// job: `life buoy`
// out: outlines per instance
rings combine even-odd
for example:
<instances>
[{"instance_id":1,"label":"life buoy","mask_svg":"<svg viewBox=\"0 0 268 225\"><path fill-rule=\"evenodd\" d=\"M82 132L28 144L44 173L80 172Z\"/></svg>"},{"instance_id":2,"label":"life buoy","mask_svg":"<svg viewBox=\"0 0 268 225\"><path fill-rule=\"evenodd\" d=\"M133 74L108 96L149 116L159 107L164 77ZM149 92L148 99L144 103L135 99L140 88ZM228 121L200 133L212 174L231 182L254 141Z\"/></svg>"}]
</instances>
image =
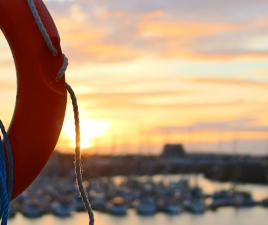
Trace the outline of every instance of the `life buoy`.
<instances>
[{"instance_id":1,"label":"life buoy","mask_svg":"<svg viewBox=\"0 0 268 225\"><path fill-rule=\"evenodd\" d=\"M64 76L60 81L56 81L55 77L63 63L64 57L61 51L59 35L55 25L47 9L41 0L34 0L37 10L53 44L57 50L57 55L52 55L42 37L32 13L26 0L0 0L0 27L10 46L16 66L17 76L17 94L15 110L13 116L8 132L9 141L11 142L14 164L14 170L12 198L14 198L29 186L40 172L44 166L55 147L60 133L64 118L66 106L66 93Z\"/></svg>"}]
</instances>

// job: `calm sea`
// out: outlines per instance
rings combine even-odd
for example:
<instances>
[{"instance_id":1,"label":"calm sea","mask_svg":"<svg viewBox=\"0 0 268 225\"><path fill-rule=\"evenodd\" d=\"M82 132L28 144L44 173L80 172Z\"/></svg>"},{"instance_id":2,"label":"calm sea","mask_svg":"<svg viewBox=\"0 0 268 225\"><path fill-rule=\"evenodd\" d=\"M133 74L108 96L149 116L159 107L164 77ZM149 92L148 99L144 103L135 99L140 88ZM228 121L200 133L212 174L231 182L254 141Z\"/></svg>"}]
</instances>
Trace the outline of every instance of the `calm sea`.
<instances>
[{"instance_id":1,"label":"calm sea","mask_svg":"<svg viewBox=\"0 0 268 225\"><path fill-rule=\"evenodd\" d=\"M195 216L185 213L178 216L168 216L164 214L160 213L152 217L143 217L139 216L133 211L129 211L128 216L124 217L114 217L109 215L96 212L95 214L96 220L96 225L266 225L268 220L268 210L261 208L246 209L236 210L230 208L226 208L213 212L209 211L203 215ZM17 215L14 219L10 220L9 225L77 225L81 225L88 224L88 218L86 214L83 213L79 214L79 213L74 215L71 219L59 219L49 215L43 217L39 219L30 220L25 218L21 215Z\"/></svg>"},{"instance_id":2,"label":"calm sea","mask_svg":"<svg viewBox=\"0 0 268 225\"><path fill-rule=\"evenodd\" d=\"M117 217L102 213L96 212L95 211L96 225L266 225L268 220L268 208L254 207L255 208L246 209L222 208L216 211L207 211L205 214L196 216L188 213L183 213L177 216L169 216L163 213L159 213L151 217L146 217L138 216L134 210L129 210L128 215L124 217ZM38 219L31 220L26 218L19 214L17 214L15 218L11 219L9 223L11 225L78 225L88 224L87 214L83 213L75 213L71 219L60 219L50 215L44 216ZM231 184L229 183L222 183L210 181L201 176L189 176L190 183L197 183L202 187L205 192L210 193L225 188L229 188ZM268 186L264 185L237 185L240 190L250 191L255 199L257 200L268 197ZM165 180L167 181L176 180L180 178L179 176L155 176L153 180ZM115 178L119 180L120 182L120 178Z\"/></svg>"}]
</instances>

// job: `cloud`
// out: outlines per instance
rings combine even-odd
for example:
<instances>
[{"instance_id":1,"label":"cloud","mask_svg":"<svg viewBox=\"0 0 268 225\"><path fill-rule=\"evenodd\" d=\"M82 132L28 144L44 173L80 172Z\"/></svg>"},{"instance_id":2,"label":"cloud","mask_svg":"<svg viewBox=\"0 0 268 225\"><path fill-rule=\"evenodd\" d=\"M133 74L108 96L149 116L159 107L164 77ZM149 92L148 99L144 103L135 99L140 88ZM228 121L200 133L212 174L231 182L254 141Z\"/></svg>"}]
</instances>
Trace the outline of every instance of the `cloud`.
<instances>
[{"instance_id":1,"label":"cloud","mask_svg":"<svg viewBox=\"0 0 268 225\"><path fill-rule=\"evenodd\" d=\"M240 88L250 88L248 87L255 88L263 88L266 90L268 87L268 83L261 80L260 81L256 80L237 79L225 78L219 78L208 77L204 78L197 78L189 80L191 82L198 84L219 85L217 86L237 86Z\"/></svg>"},{"instance_id":2,"label":"cloud","mask_svg":"<svg viewBox=\"0 0 268 225\"><path fill-rule=\"evenodd\" d=\"M1 85L1 89L2 91L7 90L15 90L16 88L16 83L9 80L10 81L6 80L0 80Z\"/></svg>"},{"instance_id":3,"label":"cloud","mask_svg":"<svg viewBox=\"0 0 268 225\"><path fill-rule=\"evenodd\" d=\"M161 111L174 110L173 113L176 110L180 111L184 110L197 109L202 110L205 108L212 108L241 106L242 105L249 105L243 101L239 100L229 101L219 101L211 102L207 101L201 102L196 102L182 103L176 102L172 103L169 101L166 103L148 103L150 102L143 103L143 102L136 99L131 99L123 97L117 97L119 98L102 99L102 100L98 99L96 102L96 97L94 100L96 103L95 107L101 109L114 109L119 111L120 109L137 110L145 111L148 110L159 110ZM88 109L93 109L91 105Z\"/></svg>"},{"instance_id":4,"label":"cloud","mask_svg":"<svg viewBox=\"0 0 268 225\"><path fill-rule=\"evenodd\" d=\"M200 132L217 131L226 132L226 131L235 133L240 132L267 132L268 130L268 126L259 126L257 122L256 118L250 117L238 117L240 118L235 118L228 120L216 121L200 122L194 123L188 126L183 125L165 126L157 127L152 130L153 133L164 133L168 131L170 133L191 132Z\"/></svg>"},{"instance_id":5,"label":"cloud","mask_svg":"<svg viewBox=\"0 0 268 225\"><path fill-rule=\"evenodd\" d=\"M89 118L95 118L125 123L128 127L135 126L140 120L160 129L170 129L178 132L187 129L185 125L192 126L201 133L209 130L207 138L211 138L217 129L230 130L237 128L243 132L256 131L255 138L262 132L266 132L268 123L266 117L268 99L267 86L267 51L268 25L267 21L268 9L268 0L239 0L235 1L227 0L187 0L144 0L46 0L48 7L55 20L61 36L63 50L70 59L70 64L68 80L76 89L82 112ZM0 60L1 74L5 74L4 79L0 80L2 92L0 101L5 102L5 107L9 106L10 92L14 87L10 80L10 69L13 62L7 43L2 43L0 39ZM11 109L3 113L9 116Z\"/></svg>"},{"instance_id":6,"label":"cloud","mask_svg":"<svg viewBox=\"0 0 268 225\"><path fill-rule=\"evenodd\" d=\"M180 91L161 91L155 92L157 91L138 92L129 92L120 91L116 92L109 92L89 93L79 94L80 99L84 99L87 100L91 98L97 99L118 98L118 99L123 98L129 99L132 98L143 98L148 97L152 98L157 97L170 97L174 96L183 95L188 93L190 92Z\"/></svg>"},{"instance_id":7,"label":"cloud","mask_svg":"<svg viewBox=\"0 0 268 225\"><path fill-rule=\"evenodd\" d=\"M202 0L204 1L190 0L186 1L180 0L175 1L171 0L161 1L163 0L148 0L144 1L140 0L135 1L127 0L67 0L63 1L55 0L46 0L50 8L63 9L71 5L76 4L83 6L83 10L90 12L100 8L113 12L120 11L124 11L128 13L146 13L159 10L167 12L177 18L199 19L204 21L207 20L218 20L216 19L234 20L239 21L257 17L261 14L267 14L268 10L268 4L266 0L257 0L253 1L249 0L235 0L237 1L227 0L223 1L219 0Z\"/></svg>"},{"instance_id":8,"label":"cloud","mask_svg":"<svg viewBox=\"0 0 268 225\"><path fill-rule=\"evenodd\" d=\"M219 1L205 0L201 2L195 0L185 1L170 1L150 0L143 2L126 0L112 1L103 0L99 1L94 0L88 1L83 0L71 1L57 1L49 0L48 5L56 19L62 37L63 43L69 54L75 56L76 63L86 62L107 63L130 61L143 56L152 56L162 58L179 58L199 60L223 60L244 59L263 59L268 57L267 52L268 47L254 44L266 39L268 34L267 30L268 26L267 22L268 2L263 0L258 0L253 2L249 0L227 1Z\"/></svg>"},{"instance_id":9,"label":"cloud","mask_svg":"<svg viewBox=\"0 0 268 225\"><path fill-rule=\"evenodd\" d=\"M144 20L140 25L140 34L149 37L162 37L167 39L172 38L172 39L176 38L179 39L183 38L183 39L187 38L187 39L191 38L192 39L197 37L208 36L224 32L235 29L235 25L228 24L209 23L194 21L190 21L186 22L182 21L153 21L149 22Z\"/></svg>"},{"instance_id":10,"label":"cloud","mask_svg":"<svg viewBox=\"0 0 268 225\"><path fill-rule=\"evenodd\" d=\"M90 58L94 58L94 61L103 62L107 62L111 63L114 62L127 61L136 58L140 55L139 50L135 49L136 48L132 49L126 45L117 45L101 43L99 44L94 44L90 46L84 46L79 49L79 52L85 55L85 57Z\"/></svg>"}]
</instances>

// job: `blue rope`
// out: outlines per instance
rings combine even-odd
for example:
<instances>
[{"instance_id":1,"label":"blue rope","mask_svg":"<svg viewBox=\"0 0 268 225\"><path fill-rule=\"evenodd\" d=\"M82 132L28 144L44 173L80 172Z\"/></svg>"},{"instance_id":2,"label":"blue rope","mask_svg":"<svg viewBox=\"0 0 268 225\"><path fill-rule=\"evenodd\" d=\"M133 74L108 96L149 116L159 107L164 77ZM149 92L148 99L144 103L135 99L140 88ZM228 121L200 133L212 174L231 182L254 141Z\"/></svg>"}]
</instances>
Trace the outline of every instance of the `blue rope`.
<instances>
[{"instance_id":1,"label":"blue rope","mask_svg":"<svg viewBox=\"0 0 268 225\"><path fill-rule=\"evenodd\" d=\"M13 157L11 145L5 128L1 120L0 121L0 129L3 135L4 139L4 143L6 144L7 150L7 154L9 165L9 177L8 190L9 198L10 200L12 196L13 184L13 168L14 166L13 161Z\"/></svg>"},{"instance_id":2,"label":"blue rope","mask_svg":"<svg viewBox=\"0 0 268 225\"><path fill-rule=\"evenodd\" d=\"M5 225L7 224L8 216L9 201L6 184L6 171L5 160L4 147L2 141L0 141L0 158L1 164L0 162L1 178L1 186L0 184L1 190L1 221L1 225Z\"/></svg>"},{"instance_id":3,"label":"blue rope","mask_svg":"<svg viewBox=\"0 0 268 225\"><path fill-rule=\"evenodd\" d=\"M1 120L0 121L0 129L3 135L4 139L2 143L2 139L0 137L0 190L0 198L1 204L0 213L1 225L7 225L8 220L9 216L9 206L11 198L13 185L13 159L11 147L8 137L7 133ZM9 177L8 182L8 187L7 184L7 173L6 169L7 165L6 157L7 155L9 165L8 172ZM6 149L4 146L3 142L6 146ZM8 151L6 153L5 149Z\"/></svg>"}]
</instances>

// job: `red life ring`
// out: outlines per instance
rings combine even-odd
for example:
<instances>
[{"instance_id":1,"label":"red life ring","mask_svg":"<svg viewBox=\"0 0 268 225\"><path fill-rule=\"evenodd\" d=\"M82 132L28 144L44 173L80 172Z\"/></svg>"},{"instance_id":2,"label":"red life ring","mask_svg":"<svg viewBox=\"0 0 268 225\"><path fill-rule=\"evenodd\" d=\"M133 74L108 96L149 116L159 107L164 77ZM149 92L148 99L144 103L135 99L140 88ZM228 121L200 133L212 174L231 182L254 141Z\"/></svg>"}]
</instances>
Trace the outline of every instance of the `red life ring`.
<instances>
[{"instance_id":1,"label":"red life ring","mask_svg":"<svg viewBox=\"0 0 268 225\"><path fill-rule=\"evenodd\" d=\"M39 13L41 19L58 53L54 57L47 47L42 37L26 0L7 0L0 0L0 27L6 38L13 54L17 72L17 96L15 109L11 124L8 131L8 135L12 148L14 163L14 177L12 199L28 187L40 172L46 163L56 144L60 133L64 118L66 106L66 96L65 81L63 77L58 83L55 78L63 63L64 57L61 51L60 40L56 27L47 9L41 0L35 0L34 2Z\"/></svg>"}]
</instances>

